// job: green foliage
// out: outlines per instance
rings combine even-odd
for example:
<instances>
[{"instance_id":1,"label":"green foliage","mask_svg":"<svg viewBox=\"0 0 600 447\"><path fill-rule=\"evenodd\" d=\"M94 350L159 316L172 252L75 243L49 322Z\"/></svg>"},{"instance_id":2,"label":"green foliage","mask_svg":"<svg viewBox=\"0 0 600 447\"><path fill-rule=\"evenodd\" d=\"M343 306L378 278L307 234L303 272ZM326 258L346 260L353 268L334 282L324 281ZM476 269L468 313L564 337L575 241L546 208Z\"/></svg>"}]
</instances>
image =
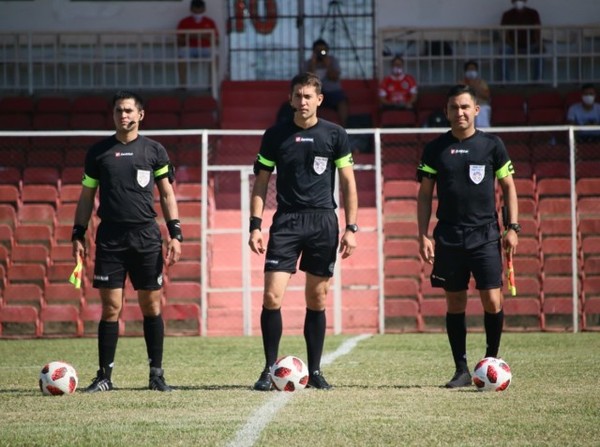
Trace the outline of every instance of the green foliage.
<instances>
[{"instance_id":1,"label":"green foliage","mask_svg":"<svg viewBox=\"0 0 600 447\"><path fill-rule=\"evenodd\" d=\"M325 375L336 389L329 392L307 390L293 395L260 434L256 446L415 446L596 445L600 436L600 388L598 384L597 352L600 334L509 334L504 335L501 353L513 370L513 382L507 391L500 393L480 393L473 389L447 390L440 387L454 372L445 334L415 334L374 336L360 342L353 351L324 367ZM262 368L262 343L258 337L236 338L182 338L166 338L164 367L167 382L177 388L176 392L163 394L147 390L148 374L143 338L120 338L113 377L117 390L107 393L61 397L43 396L37 386L39 370L49 360L63 360L72 363L79 373L80 388L87 386L96 372L96 339L0 340L0 446L74 446L149 446L228 445L258 408L274 399L275 393L252 392L250 388ZM281 353L305 356L304 339L298 336L287 336L282 341ZM469 363L473 366L483 351L485 343L483 334L469 334ZM326 353L333 351L350 336L329 336L326 341Z\"/></svg>"}]
</instances>

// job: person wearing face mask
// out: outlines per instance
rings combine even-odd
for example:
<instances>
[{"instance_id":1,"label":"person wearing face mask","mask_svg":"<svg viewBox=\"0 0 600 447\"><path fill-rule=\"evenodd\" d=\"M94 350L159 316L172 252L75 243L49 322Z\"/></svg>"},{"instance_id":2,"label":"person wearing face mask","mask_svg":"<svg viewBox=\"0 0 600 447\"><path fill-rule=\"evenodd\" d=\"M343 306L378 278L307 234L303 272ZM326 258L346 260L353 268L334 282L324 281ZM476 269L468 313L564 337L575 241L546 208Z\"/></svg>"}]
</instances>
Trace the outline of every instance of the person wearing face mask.
<instances>
[{"instance_id":1,"label":"person wearing face mask","mask_svg":"<svg viewBox=\"0 0 600 447\"><path fill-rule=\"evenodd\" d=\"M524 55L539 56L531 59L533 66L532 74L534 80L539 80L541 75L541 68L542 61L539 55L543 52L541 36L541 31L538 27L542 24L537 10L526 6L526 0L512 0L513 7L503 13L501 21L501 26L509 27L504 33L504 46L502 54L508 56L517 55ZM504 80L510 80L511 72L507 59L503 59L502 66ZM532 26L528 29L514 27Z\"/></svg>"},{"instance_id":2,"label":"person wearing face mask","mask_svg":"<svg viewBox=\"0 0 600 447\"><path fill-rule=\"evenodd\" d=\"M491 109L490 102L491 96L489 86L480 76L477 62L471 60L464 63L464 79L458 83L469 86L475 91L480 109L479 113L475 118L475 124L477 128L481 128L490 127L491 115Z\"/></svg>"},{"instance_id":3,"label":"person wearing face mask","mask_svg":"<svg viewBox=\"0 0 600 447\"><path fill-rule=\"evenodd\" d=\"M413 109L417 98L418 89L415 79L404 71L404 59L400 56L395 56L391 61L391 73L382 80L379 87L379 97L380 105L382 110L389 109Z\"/></svg>"},{"instance_id":4,"label":"person wearing face mask","mask_svg":"<svg viewBox=\"0 0 600 447\"><path fill-rule=\"evenodd\" d=\"M596 90L593 84L584 84L581 90L581 102L573 104L569 107L567 115L567 120L569 124L578 125L600 125L600 104L596 102ZM577 142L596 142L600 141L600 131L576 131Z\"/></svg>"},{"instance_id":5,"label":"person wearing face mask","mask_svg":"<svg viewBox=\"0 0 600 447\"><path fill-rule=\"evenodd\" d=\"M203 0L191 0L190 7L191 14L178 22L177 31L198 31L198 34L186 33L177 33L177 42L179 49L179 57L183 59L192 58L209 58L211 55L211 36L207 33L200 34L201 31L206 31L213 30L215 34L215 46L218 45L218 29L215 22L209 17L205 15L206 5ZM187 83L187 68L185 60L179 62L179 78L181 87L185 87Z\"/></svg>"}]
</instances>

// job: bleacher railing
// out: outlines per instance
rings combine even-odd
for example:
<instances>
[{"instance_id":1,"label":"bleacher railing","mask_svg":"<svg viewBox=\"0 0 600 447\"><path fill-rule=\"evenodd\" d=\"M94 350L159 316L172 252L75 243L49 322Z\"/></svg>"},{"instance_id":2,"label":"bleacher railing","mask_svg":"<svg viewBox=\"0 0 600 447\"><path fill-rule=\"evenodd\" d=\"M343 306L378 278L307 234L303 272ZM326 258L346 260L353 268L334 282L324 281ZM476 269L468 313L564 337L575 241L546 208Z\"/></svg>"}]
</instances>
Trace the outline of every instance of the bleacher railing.
<instances>
[{"instance_id":1,"label":"bleacher railing","mask_svg":"<svg viewBox=\"0 0 600 447\"><path fill-rule=\"evenodd\" d=\"M523 328L522 317L531 316L535 321L528 330L597 330L600 326L600 280L600 186L596 180L600 165L599 142L585 141L580 131L600 131L600 126L560 126L498 127L487 130L502 137L515 167L522 231L515 261L517 298L505 294L508 328ZM389 182L400 180L414 183L417 164L424 144L446 129L370 128L347 130L352 135L365 135L373 140L373 152L357 154L356 176L360 184L359 247L354 260L363 262L352 266L353 259L341 261L332 286L332 330L336 333L358 331L432 331L441 328L427 322L428 315L424 311L429 305L443 303L442 295L429 287L429 267L422 263L418 274L388 267L388 260L419 259L414 230L393 233L394 223L415 224L416 197L414 191L396 195L385 192ZM188 158L190 137L194 137L195 162L187 164L201 169L202 198L199 215L190 217L201 224L201 276L196 280L203 285L198 299L201 309L201 334L209 335L223 324L217 317L239 316L235 321L227 319L228 329L246 335L258 333L256 316L262 289L261 258L251 255L247 242L247 226L252 175L252 162L258 149L262 130L189 129L185 130L142 130L143 134L164 142L175 163L182 169L184 152ZM23 155L22 163L45 164L39 148L52 148L52 138L109 135L104 131L0 131L0 154L16 168L18 163L8 156L13 152ZM226 258L227 276L217 281L213 267L217 255ZM416 284L414 292L386 285L407 277ZM274 190L269 191L265 227L274 208ZM525 304L534 304L538 311L533 315L522 314ZM412 319L411 326L399 325L398 318ZM477 292L470 290L470 302L478 303ZM370 250L378 252L374 258L363 255ZM27 146L36 155L22 154ZM388 309L400 309L397 315L390 315ZM403 248L392 253L391 246ZM65 155L71 149L63 147ZM406 309L415 309L408 315Z\"/></svg>"},{"instance_id":2,"label":"bleacher railing","mask_svg":"<svg viewBox=\"0 0 600 447\"><path fill-rule=\"evenodd\" d=\"M216 36L213 30L198 31L104 32L100 33L82 32L59 33L23 32L0 33L0 92L24 92L30 94L48 90L53 91L110 90L125 88L150 90L183 88L208 91L217 98L218 89ZM193 39L210 39L211 44L209 54L192 55L179 53L178 36L184 36L186 43ZM180 70L187 70L186 80L181 82Z\"/></svg>"},{"instance_id":3,"label":"bleacher railing","mask_svg":"<svg viewBox=\"0 0 600 447\"><path fill-rule=\"evenodd\" d=\"M385 28L378 32L379 55L378 74L380 78L389 72L389 60L395 55L402 55L405 60L405 68L422 86L451 85L463 78L463 64L468 60L475 60L479 65L481 77L492 85L537 84L550 84L554 86L596 81L600 76L600 24L585 26L555 27L542 26L526 27L446 28ZM504 44L507 36L521 33L526 30L541 33L542 45L537 48L533 45L531 34L527 32L527 50L512 54Z\"/></svg>"}]
</instances>

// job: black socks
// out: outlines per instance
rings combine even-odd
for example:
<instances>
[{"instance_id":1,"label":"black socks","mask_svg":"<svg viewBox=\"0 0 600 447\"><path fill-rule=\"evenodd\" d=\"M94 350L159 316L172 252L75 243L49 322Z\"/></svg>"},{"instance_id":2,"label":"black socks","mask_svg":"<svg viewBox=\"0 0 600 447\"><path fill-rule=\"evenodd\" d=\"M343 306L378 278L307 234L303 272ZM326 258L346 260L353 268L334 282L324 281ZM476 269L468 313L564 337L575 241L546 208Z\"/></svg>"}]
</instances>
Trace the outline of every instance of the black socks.
<instances>
[{"instance_id":1,"label":"black socks","mask_svg":"<svg viewBox=\"0 0 600 447\"><path fill-rule=\"evenodd\" d=\"M499 313L493 314L485 312L484 315L484 327L486 335L486 350L485 357L497 357L503 328L504 316L503 309Z\"/></svg>"},{"instance_id":2,"label":"black socks","mask_svg":"<svg viewBox=\"0 0 600 447\"><path fill-rule=\"evenodd\" d=\"M277 358L279 345L282 334L282 324L281 309L267 309L263 306L260 318L264 352L265 354L266 367L270 367L276 362Z\"/></svg>"},{"instance_id":3,"label":"black socks","mask_svg":"<svg viewBox=\"0 0 600 447\"><path fill-rule=\"evenodd\" d=\"M144 334L149 362L149 367L162 368L163 347L164 337L164 322L160 314L153 317L144 316L143 324Z\"/></svg>"},{"instance_id":4,"label":"black socks","mask_svg":"<svg viewBox=\"0 0 600 447\"><path fill-rule=\"evenodd\" d=\"M112 372L119 333L119 322L110 322L101 320L98 327L98 343L99 363L100 369L104 378L110 380Z\"/></svg>"},{"instance_id":5,"label":"black socks","mask_svg":"<svg viewBox=\"0 0 600 447\"><path fill-rule=\"evenodd\" d=\"M304 333L307 349L308 370L310 374L320 369L320 365L323 349L326 330L326 317L325 310L317 311L306 309L306 313L304 327Z\"/></svg>"},{"instance_id":6,"label":"black socks","mask_svg":"<svg viewBox=\"0 0 600 447\"><path fill-rule=\"evenodd\" d=\"M468 371L469 369L467 364L466 351L466 337L467 333L465 313L460 313L456 314L450 313L446 313L446 325L447 333L453 357L457 370Z\"/></svg>"}]
</instances>

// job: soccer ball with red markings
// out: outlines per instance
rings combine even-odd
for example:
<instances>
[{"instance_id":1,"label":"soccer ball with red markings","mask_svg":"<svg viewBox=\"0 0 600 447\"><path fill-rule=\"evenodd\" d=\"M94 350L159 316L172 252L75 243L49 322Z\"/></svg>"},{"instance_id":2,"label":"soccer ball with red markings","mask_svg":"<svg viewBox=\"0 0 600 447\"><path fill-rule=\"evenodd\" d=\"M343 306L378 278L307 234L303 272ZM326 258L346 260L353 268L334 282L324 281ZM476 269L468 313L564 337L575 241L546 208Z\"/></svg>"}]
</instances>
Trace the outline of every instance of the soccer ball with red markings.
<instances>
[{"instance_id":1,"label":"soccer ball with red markings","mask_svg":"<svg viewBox=\"0 0 600 447\"><path fill-rule=\"evenodd\" d=\"M473 381L479 391L505 391L509 386L512 379L512 375L510 367L504 360L491 357L487 357L478 362L474 370Z\"/></svg>"},{"instance_id":2,"label":"soccer ball with red markings","mask_svg":"<svg viewBox=\"0 0 600 447\"><path fill-rule=\"evenodd\" d=\"M54 361L45 365L40 372L39 387L43 394L48 395L67 395L75 393L78 383L78 379L76 371L74 367L67 363L59 361Z\"/></svg>"},{"instance_id":3,"label":"soccer ball with red markings","mask_svg":"<svg viewBox=\"0 0 600 447\"><path fill-rule=\"evenodd\" d=\"M309 377L308 373L308 369L306 365L300 358L290 355L278 359L271 368L270 375L275 389L282 391L292 392L304 389L308 382Z\"/></svg>"}]
</instances>

